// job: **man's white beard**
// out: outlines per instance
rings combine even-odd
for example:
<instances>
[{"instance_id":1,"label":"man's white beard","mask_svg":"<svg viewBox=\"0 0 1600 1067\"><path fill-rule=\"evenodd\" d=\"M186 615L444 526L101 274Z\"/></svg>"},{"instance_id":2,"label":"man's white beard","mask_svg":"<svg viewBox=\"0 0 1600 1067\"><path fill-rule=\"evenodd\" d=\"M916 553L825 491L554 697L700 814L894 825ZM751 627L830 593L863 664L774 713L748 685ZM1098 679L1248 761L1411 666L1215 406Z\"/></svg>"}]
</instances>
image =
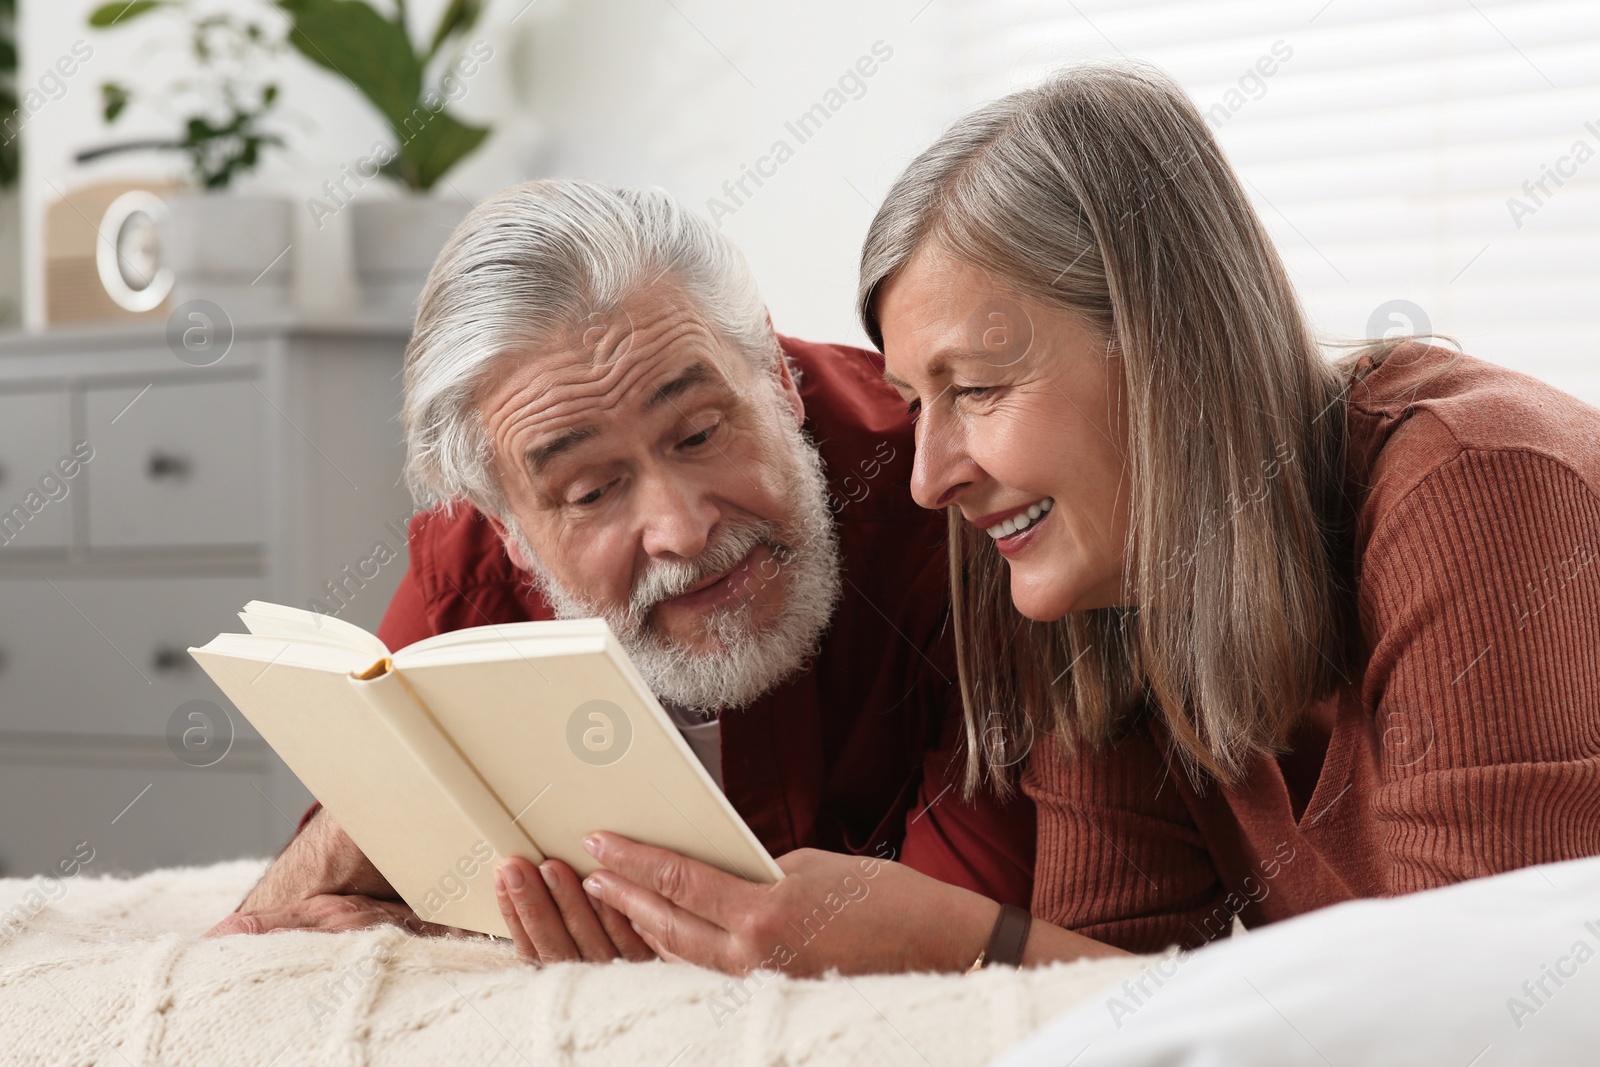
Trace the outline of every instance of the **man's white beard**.
<instances>
[{"instance_id":1,"label":"man's white beard","mask_svg":"<svg viewBox=\"0 0 1600 1067\"><path fill-rule=\"evenodd\" d=\"M561 585L537 557L513 521L505 525L533 569L533 581L559 618L604 617L657 698L707 717L721 710L743 708L795 674L817 650L841 592L839 551L820 454L797 426L782 418L783 445L793 456L794 483L786 497L794 504L794 530L782 534L769 521L731 520L720 525L713 540L695 561L683 562L652 561L634 584L627 610L606 610ZM713 609L704 620L703 632L718 646L715 651L696 651L671 642L657 630L650 617L655 606L734 566L759 545L766 545L775 563L752 569L747 581L755 588L769 580L783 585L784 600L774 622L763 632L755 628L750 600L742 600L734 607Z\"/></svg>"}]
</instances>

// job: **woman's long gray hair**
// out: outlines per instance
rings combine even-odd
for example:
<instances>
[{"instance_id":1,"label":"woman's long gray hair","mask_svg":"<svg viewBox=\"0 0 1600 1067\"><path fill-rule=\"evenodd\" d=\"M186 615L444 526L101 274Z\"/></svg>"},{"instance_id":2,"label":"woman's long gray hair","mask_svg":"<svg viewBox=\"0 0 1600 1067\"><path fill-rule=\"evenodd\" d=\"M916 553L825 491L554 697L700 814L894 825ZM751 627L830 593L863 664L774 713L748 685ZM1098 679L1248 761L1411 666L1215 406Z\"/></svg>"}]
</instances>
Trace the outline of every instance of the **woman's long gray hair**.
<instances>
[{"instance_id":1,"label":"woman's long gray hair","mask_svg":"<svg viewBox=\"0 0 1600 1067\"><path fill-rule=\"evenodd\" d=\"M1020 296L1074 312L1101 332L1118 364L1126 408L1131 499L1125 578L1128 606L1078 612L1044 624L1020 618L1009 601L1006 567L990 540L951 513L950 562L961 684L966 706L969 792L987 776L1004 794L1036 730L1052 730L1066 748L1109 741L1147 713L1163 723L1191 770L1234 781L1259 754L1280 751L1293 722L1340 679L1349 630L1342 484L1345 374L1320 353L1273 246L1199 113L1174 81L1142 65L1114 64L1070 69L962 117L904 171L873 221L863 250L858 309L869 335L882 347L875 300L885 284L926 246L989 271Z\"/></svg>"}]
</instances>

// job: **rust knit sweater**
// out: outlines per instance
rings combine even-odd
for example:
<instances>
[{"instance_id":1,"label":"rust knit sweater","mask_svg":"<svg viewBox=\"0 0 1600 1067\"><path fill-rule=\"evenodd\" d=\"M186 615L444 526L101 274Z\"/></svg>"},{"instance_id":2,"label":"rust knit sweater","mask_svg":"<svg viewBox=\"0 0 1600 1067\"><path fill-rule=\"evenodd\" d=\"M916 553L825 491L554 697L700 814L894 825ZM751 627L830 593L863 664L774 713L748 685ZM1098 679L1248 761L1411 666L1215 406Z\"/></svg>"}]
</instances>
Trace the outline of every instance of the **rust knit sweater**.
<instances>
[{"instance_id":1,"label":"rust knit sweater","mask_svg":"<svg viewBox=\"0 0 1600 1067\"><path fill-rule=\"evenodd\" d=\"M1354 553L1360 640L1350 681L1307 712L1286 756L1260 759L1237 787L1191 786L1159 726L1140 727L1114 745L1066 763L1051 742L1036 748L1022 784L1039 809L1034 913L1046 920L1133 951L1154 951L1174 943L1194 946L1227 931L1235 912L1250 927L1356 897L1400 894L1548 861L1600 854L1600 411L1533 379L1437 348L1409 344L1372 371L1349 396L1347 488L1357 514Z\"/></svg>"}]
</instances>

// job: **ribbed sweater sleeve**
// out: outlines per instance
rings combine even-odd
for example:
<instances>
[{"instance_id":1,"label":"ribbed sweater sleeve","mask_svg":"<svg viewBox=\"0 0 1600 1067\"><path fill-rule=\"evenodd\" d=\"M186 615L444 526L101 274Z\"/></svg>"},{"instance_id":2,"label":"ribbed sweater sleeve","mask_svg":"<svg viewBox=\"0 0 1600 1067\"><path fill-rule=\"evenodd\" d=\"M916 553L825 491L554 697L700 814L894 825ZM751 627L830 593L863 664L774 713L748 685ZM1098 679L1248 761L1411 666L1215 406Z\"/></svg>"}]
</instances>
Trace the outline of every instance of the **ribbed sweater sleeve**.
<instances>
[{"instance_id":1,"label":"ribbed sweater sleeve","mask_svg":"<svg viewBox=\"0 0 1600 1067\"><path fill-rule=\"evenodd\" d=\"M1361 565L1361 625L1371 651L1362 694L1386 737L1372 809L1391 893L1405 893L1533 864L1600 853L1600 585L1600 496L1572 468L1543 454L1517 449L1464 450L1419 480L1373 532Z\"/></svg>"},{"instance_id":2,"label":"ribbed sweater sleeve","mask_svg":"<svg viewBox=\"0 0 1600 1067\"><path fill-rule=\"evenodd\" d=\"M1223 887L1202 837L1169 775L1169 769L1149 730L1141 727L1108 748L1065 759L1053 737L1039 739L1023 778L1023 790L1037 805L1037 860L1032 912L1046 921L1134 952L1157 952L1175 943L1194 948L1227 929L1231 918Z\"/></svg>"}]
</instances>

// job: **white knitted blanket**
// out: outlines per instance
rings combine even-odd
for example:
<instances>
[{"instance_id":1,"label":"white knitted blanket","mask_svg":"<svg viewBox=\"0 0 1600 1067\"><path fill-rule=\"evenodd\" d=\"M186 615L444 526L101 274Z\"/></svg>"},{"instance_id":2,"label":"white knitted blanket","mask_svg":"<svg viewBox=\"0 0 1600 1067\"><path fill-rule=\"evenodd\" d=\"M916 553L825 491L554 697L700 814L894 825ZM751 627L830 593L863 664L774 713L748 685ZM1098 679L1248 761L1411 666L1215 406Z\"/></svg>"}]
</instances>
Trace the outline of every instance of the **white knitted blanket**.
<instances>
[{"instance_id":1,"label":"white knitted blanket","mask_svg":"<svg viewBox=\"0 0 1600 1067\"><path fill-rule=\"evenodd\" d=\"M971 975L748 980L741 986L724 976L684 965L563 965L539 971L518 962L508 947L496 943L413 938L392 927L340 934L292 932L204 941L199 934L230 910L263 869L259 860L164 871L129 879L96 878L0 880L0 1059L3 1063L260 1067L428 1064L687 1066L691 1064L904 1064L939 1067L986 1063L1068 1008L1096 997L1141 969L1143 957L1089 962L1021 972L998 970Z\"/></svg>"}]
</instances>

